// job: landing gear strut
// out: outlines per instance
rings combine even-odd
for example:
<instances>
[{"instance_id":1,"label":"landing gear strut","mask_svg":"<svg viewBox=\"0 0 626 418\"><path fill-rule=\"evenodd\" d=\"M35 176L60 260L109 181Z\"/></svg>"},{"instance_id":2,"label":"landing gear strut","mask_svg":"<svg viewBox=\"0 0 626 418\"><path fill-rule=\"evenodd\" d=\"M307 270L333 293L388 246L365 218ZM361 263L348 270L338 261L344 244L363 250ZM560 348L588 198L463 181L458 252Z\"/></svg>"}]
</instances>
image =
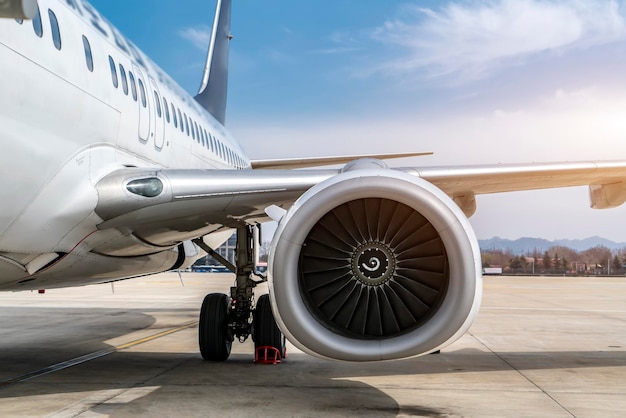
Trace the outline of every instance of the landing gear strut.
<instances>
[{"instance_id":1,"label":"landing gear strut","mask_svg":"<svg viewBox=\"0 0 626 418\"><path fill-rule=\"evenodd\" d=\"M200 313L199 332L199 344L202 357L209 361L225 361L229 357L232 344L236 337L242 343L252 334L255 342L255 348L262 347L270 347L279 352L282 360L285 353L285 339L277 326L272 313L269 296L265 295L260 297L254 310L254 288L265 279L256 280L252 277L259 277L254 273L255 263L254 259L256 240L254 234L254 227L246 226L237 229L236 262L234 266L224 260L220 260L236 274L235 284L231 289L230 297L223 294L210 294L205 297ZM200 239L193 241L212 256L215 252Z\"/></svg>"}]
</instances>

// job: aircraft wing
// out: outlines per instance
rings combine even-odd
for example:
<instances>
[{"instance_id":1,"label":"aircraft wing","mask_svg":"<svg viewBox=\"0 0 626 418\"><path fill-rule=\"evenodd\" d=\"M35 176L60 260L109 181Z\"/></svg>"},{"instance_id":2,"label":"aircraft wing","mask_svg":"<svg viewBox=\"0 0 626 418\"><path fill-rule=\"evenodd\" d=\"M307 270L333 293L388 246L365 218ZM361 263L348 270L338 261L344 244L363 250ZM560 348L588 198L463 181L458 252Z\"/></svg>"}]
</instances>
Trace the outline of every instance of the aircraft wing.
<instances>
[{"instance_id":1,"label":"aircraft wing","mask_svg":"<svg viewBox=\"0 0 626 418\"><path fill-rule=\"evenodd\" d=\"M454 199L469 217L473 214L472 205L475 209L474 195L577 186L590 186L591 208L602 209L619 206L626 201L626 161L589 161L583 162L539 163L531 164L507 164L472 166L405 168L403 171L420 177L432 183Z\"/></svg>"},{"instance_id":2,"label":"aircraft wing","mask_svg":"<svg viewBox=\"0 0 626 418\"><path fill-rule=\"evenodd\" d=\"M100 229L115 228L129 231L149 242L166 245L185 239L189 239L227 227L231 228L246 223L259 222L269 219L264 211L268 206L275 205L287 209L308 189L323 181L339 174L342 170L229 170L163 169L147 170L130 168L120 170L104 178L97 185L99 201L95 212L105 221L99 225ZM590 162L557 163L434 167L412 167L395 169L421 178L433 184L453 198L468 217L475 211L475 195L574 186L590 186L591 206L599 209L618 206L626 201L626 161Z\"/></svg>"},{"instance_id":3,"label":"aircraft wing","mask_svg":"<svg viewBox=\"0 0 626 418\"><path fill-rule=\"evenodd\" d=\"M432 152L416 152L412 153L407 153L377 154L342 156L324 157L293 158L283 159L257 160L251 160L251 167L254 169L287 169L306 168L342 164L346 164L352 161L365 158L371 158L383 160L423 156L432 155Z\"/></svg>"}]
</instances>

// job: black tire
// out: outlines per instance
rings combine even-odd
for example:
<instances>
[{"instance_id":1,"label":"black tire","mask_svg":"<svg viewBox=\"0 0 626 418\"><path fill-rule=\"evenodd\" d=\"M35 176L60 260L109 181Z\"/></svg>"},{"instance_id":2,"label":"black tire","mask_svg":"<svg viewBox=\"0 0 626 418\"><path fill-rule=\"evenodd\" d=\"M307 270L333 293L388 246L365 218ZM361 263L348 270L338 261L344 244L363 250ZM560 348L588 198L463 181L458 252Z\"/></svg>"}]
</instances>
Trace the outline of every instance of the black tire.
<instances>
[{"instance_id":1,"label":"black tire","mask_svg":"<svg viewBox=\"0 0 626 418\"><path fill-rule=\"evenodd\" d=\"M199 346L201 354L204 360L219 362L227 360L231 352L232 342L228 337L227 330L227 315L229 303L228 295L216 293L217 294L210 294L205 297L201 308L199 322Z\"/></svg>"},{"instance_id":2,"label":"black tire","mask_svg":"<svg viewBox=\"0 0 626 418\"><path fill-rule=\"evenodd\" d=\"M286 354L286 340L277 325L272 312L269 295L266 294L259 297L254 314L253 338L255 345L255 350L261 347L275 347L280 353L283 359Z\"/></svg>"}]
</instances>

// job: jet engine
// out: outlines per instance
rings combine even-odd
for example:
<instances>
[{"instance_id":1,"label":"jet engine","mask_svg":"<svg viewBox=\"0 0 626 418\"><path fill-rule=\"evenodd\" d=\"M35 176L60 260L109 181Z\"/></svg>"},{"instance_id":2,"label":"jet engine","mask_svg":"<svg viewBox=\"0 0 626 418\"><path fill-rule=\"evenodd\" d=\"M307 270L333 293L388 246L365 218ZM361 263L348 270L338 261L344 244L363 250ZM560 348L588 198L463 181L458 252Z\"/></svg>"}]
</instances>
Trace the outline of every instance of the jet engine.
<instances>
[{"instance_id":1,"label":"jet engine","mask_svg":"<svg viewBox=\"0 0 626 418\"><path fill-rule=\"evenodd\" d=\"M468 329L477 313L482 293L481 262L477 241L468 220L451 198L432 184L418 177L389 169L379 160L359 160L349 164L337 175L315 186L300 197L281 219L272 243L269 262L269 286L275 320L283 332L292 343L305 352L321 357L349 361L370 361L394 359L420 355L435 351L459 338Z\"/></svg>"}]
</instances>

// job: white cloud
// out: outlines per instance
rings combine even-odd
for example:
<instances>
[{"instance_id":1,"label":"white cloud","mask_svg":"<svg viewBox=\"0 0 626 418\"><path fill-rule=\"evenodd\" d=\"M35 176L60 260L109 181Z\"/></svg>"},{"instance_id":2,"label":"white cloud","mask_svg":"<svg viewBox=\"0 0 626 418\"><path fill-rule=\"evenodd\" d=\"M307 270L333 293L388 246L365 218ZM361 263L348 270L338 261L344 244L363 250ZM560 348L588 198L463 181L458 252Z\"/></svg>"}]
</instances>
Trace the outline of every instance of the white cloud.
<instances>
[{"instance_id":1,"label":"white cloud","mask_svg":"<svg viewBox=\"0 0 626 418\"><path fill-rule=\"evenodd\" d=\"M483 78L499 69L520 63L534 55L551 51L558 52L601 45L626 38L626 24L617 0L552 0L489 0L478 2L466 3L452 2L437 10L421 8L415 5L405 5L402 18L388 21L374 31L374 38L389 47L400 48L400 56L379 67L378 71L403 75L452 76L466 80Z\"/></svg>"},{"instance_id":2,"label":"white cloud","mask_svg":"<svg viewBox=\"0 0 626 418\"><path fill-rule=\"evenodd\" d=\"M201 27L197 28L189 27L183 30L179 31L179 35L185 39L192 41L193 45L204 51L208 49L209 41L210 43L211 33L209 27Z\"/></svg>"},{"instance_id":3,"label":"white cloud","mask_svg":"<svg viewBox=\"0 0 626 418\"><path fill-rule=\"evenodd\" d=\"M363 48L353 47L336 47L332 48L320 49L312 51L312 53L316 54L327 55L339 55L344 54L361 51L363 50Z\"/></svg>"},{"instance_id":4,"label":"white cloud","mask_svg":"<svg viewBox=\"0 0 626 418\"><path fill-rule=\"evenodd\" d=\"M572 90L556 89L526 105L499 106L479 112L469 109L464 112L450 112L426 116L400 112L392 117L376 116L365 118L361 115L350 117L344 114L322 120L316 117L282 119L279 123L271 119L237 125L233 132L254 158L278 158L389 152L434 151L435 155L407 160L389 161L390 166L430 166L569 161L608 160L620 158L626 133L626 87L616 87L616 91L591 87ZM515 239L524 236L539 236L551 239L562 238L581 238L598 235L617 241L626 241L626 231L616 227L626 215L626 206L605 211L590 210L586 188L479 196L478 211L471 221L480 239L497 235Z\"/></svg>"}]
</instances>

